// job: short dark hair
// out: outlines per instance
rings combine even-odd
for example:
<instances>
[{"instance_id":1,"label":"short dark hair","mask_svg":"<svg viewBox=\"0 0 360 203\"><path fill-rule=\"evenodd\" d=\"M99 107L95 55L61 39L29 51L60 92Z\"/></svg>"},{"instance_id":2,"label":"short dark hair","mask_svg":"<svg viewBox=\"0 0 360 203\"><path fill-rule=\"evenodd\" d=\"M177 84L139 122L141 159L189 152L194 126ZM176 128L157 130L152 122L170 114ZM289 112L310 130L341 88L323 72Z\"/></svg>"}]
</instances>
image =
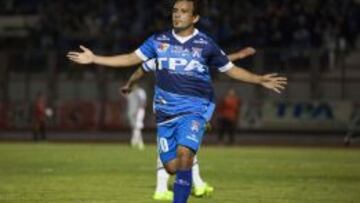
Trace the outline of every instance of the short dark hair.
<instances>
[{"instance_id":1,"label":"short dark hair","mask_svg":"<svg viewBox=\"0 0 360 203\"><path fill-rule=\"evenodd\" d=\"M175 0L174 3L174 4L178 2L183 1L192 2L193 4L193 9L194 7L193 14L194 15L200 15L201 11L200 10L201 6L200 5L200 0Z\"/></svg>"}]
</instances>

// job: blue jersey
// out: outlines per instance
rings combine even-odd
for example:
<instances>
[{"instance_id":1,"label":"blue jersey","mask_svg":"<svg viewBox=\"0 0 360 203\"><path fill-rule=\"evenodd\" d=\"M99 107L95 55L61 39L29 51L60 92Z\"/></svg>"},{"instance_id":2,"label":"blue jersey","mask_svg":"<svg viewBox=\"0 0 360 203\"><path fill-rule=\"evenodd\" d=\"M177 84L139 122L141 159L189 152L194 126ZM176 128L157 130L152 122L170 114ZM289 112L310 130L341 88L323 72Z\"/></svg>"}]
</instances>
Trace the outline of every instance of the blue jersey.
<instances>
[{"instance_id":1,"label":"blue jersey","mask_svg":"<svg viewBox=\"0 0 360 203\"><path fill-rule=\"evenodd\" d=\"M154 106L157 122L160 123L182 115L193 113L203 116L206 120L210 119L215 107L214 100L214 91L211 83L210 68L215 68L219 71L224 72L233 67L233 65L222 50L206 35L196 30L191 36L184 38L177 36L173 31L169 31L153 35L138 48L135 53L143 60L148 62L143 64L143 70L147 72L154 71L156 79L156 83L154 99Z\"/></svg>"}]
</instances>

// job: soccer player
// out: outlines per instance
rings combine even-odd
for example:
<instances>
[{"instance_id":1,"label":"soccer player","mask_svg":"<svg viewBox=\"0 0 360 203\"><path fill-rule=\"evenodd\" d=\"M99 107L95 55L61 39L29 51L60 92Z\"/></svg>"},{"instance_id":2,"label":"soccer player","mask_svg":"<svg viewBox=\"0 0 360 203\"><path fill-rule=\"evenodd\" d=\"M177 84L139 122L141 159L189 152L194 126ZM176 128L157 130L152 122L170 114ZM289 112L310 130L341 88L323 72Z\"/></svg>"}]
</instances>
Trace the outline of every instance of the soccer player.
<instances>
[{"instance_id":1,"label":"soccer player","mask_svg":"<svg viewBox=\"0 0 360 203\"><path fill-rule=\"evenodd\" d=\"M155 192L153 196L154 200L164 201L169 200L173 200L173 192L168 189L168 182L170 175L166 171L159 157L157 159L157 179ZM197 156L195 156L192 168L192 178L194 191L193 192L196 197L208 196L212 194L214 190L214 188L203 180L200 175L200 171L199 164L197 160ZM145 73L150 71L155 72L156 70L156 65L155 58L147 61L131 75L129 79L126 83L121 89L122 93L126 95L132 92L134 86L140 79L144 77ZM234 61L245 58L252 55L256 53L255 49L251 47L247 47L231 54L227 57L231 60L229 61Z\"/></svg>"},{"instance_id":2,"label":"soccer player","mask_svg":"<svg viewBox=\"0 0 360 203\"><path fill-rule=\"evenodd\" d=\"M185 203L190 195L192 184L192 174L191 169L194 157L199 148L205 128L206 122L211 116L215 108L213 90L211 83L210 68L213 68L237 80L261 85L278 93L283 89L287 82L286 77L280 77L276 74L258 75L252 73L231 63L224 53L209 37L195 28L195 23L199 21L199 6L197 0L175 0L172 12L172 21L173 29L153 35L134 52L112 56L104 56L96 55L90 50L81 46L82 52L71 51L66 56L75 63L86 64L92 63L114 67L125 67L137 65L144 61L155 58L157 63L156 76L156 83L154 99L154 108L156 112L158 147L161 160L167 172L171 174L176 174L174 185L174 203Z\"/></svg>"},{"instance_id":3,"label":"soccer player","mask_svg":"<svg viewBox=\"0 0 360 203\"><path fill-rule=\"evenodd\" d=\"M166 201L173 201L173 192L168 189L168 183L170 176L166 171L162 162L158 155L157 162L157 179L155 192L153 196L153 200ZM211 194L215 189L207 183L203 181L200 175L200 170L198 161L195 155L192 170L192 178L194 185L194 195L198 197L207 196ZM136 82L142 78L146 74L142 68L138 68L130 77L126 85L121 88L121 92L125 95L133 94L134 86L136 90ZM153 59L143 63L142 67L151 67L151 70L155 71L156 69L154 59ZM251 51L253 50L248 50ZM243 55L238 55L241 56Z\"/></svg>"},{"instance_id":4,"label":"soccer player","mask_svg":"<svg viewBox=\"0 0 360 203\"><path fill-rule=\"evenodd\" d=\"M130 93L125 95L127 99L127 114L130 125L132 129L131 141L130 142L131 146L140 150L144 150L144 144L142 136L142 130L144 126L144 125L143 121L145 116L146 98L146 94L145 90L138 85L135 84L132 89Z\"/></svg>"}]
</instances>

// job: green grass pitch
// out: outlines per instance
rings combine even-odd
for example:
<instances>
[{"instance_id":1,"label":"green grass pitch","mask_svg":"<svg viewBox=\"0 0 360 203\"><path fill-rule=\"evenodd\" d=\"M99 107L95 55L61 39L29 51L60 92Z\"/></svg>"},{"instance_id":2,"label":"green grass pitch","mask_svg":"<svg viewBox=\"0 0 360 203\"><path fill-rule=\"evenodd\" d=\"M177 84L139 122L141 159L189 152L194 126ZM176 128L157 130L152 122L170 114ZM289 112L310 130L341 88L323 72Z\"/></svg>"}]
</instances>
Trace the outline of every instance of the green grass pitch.
<instances>
[{"instance_id":1,"label":"green grass pitch","mask_svg":"<svg viewBox=\"0 0 360 203\"><path fill-rule=\"evenodd\" d=\"M37 144L29 143L0 143L0 202L43 203L58 203L63 202L86 203L116 203L151 203L155 185L156 150L154 146L147 146L146 150L141 152L121 144L67 144L41 143ZM360 202L360 149L327 148L273 147L217 147L203 146L199 155L200 166L203 178L215 187L214 195L209 198L201 199L190 197L189 203L285 203L305 203L312 202L333 203Z\"/></svg>"}]
</instances>

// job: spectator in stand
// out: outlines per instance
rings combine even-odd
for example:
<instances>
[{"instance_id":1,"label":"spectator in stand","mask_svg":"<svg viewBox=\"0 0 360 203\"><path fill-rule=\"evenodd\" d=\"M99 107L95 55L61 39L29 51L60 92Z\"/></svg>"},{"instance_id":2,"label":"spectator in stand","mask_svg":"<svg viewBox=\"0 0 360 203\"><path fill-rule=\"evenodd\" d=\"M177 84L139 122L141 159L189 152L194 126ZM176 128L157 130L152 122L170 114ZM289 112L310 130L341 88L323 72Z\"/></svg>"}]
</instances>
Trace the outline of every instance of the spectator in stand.
<instances>
[{"instance_id":1,"label":"spectator in stand","mask_svg":"<svg viewBox=\"0 0 360 203\"><path fill-rule=\"evenodd\" d=\"M206 17L199 21L199 27L215 39L227 50L251 44L259 49L266 48L281 48L279 55L284 56L289 55L289 48L307 49L318 48L329 49L329 36L332 43L330 53L341 50L346 53L357 48L357 38L359 34L360 10L359 2L355 0L332 1L316 0L311 1L279 0L261 1L257 0L253 1L247 0L240 1L234 0L227 0L225 4L221 1L215 0L205 0L203 9ZM36 28L24 28L29 34L20 39L10 40L6 37L0 36L0 45L6 49L24 46L47 50L56 48L62 51L67 50L82 41L100 51L109 50L113 52L120 52L134 49L147 36L154 32L163 30L168 26L169 12L165 8L170 5L167 1L161 0L147 1L137 0L132 2L111 0L103 1L96 0L71 2L66 0L50 1L31 0L27 1L1 0L0 5L0 14L18 16L33 15L39 17L39 23ZM149 19L153 19L155 23L148 23ZM134 17L132 13L141 13ZM152 2L157 6L149 6ZM110 43L116 41L120 43Z\"/></svg>"}]
</instances>

